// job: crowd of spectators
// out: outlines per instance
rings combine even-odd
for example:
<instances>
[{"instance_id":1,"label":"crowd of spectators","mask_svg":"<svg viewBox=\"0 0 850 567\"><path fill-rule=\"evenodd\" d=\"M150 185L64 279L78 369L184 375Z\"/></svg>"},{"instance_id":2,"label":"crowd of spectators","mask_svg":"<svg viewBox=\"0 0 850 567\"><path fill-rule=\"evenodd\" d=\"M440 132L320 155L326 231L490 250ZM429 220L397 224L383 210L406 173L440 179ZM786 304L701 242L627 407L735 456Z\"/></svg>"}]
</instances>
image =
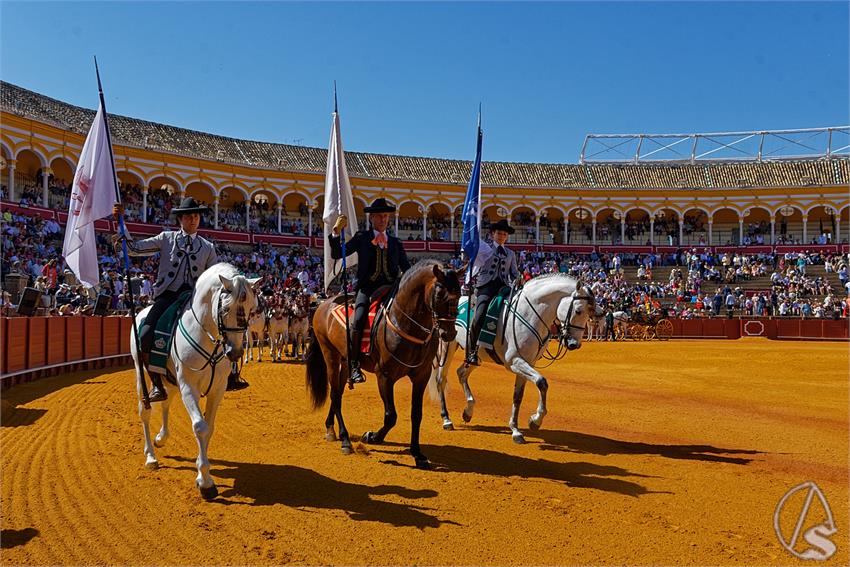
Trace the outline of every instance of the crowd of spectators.
<instances>
[{"instance_id":1,"label":"crowd of spectators","mask_svg":"<svg viewBox=\"0 0 850 567\"><path fill-rule=\"evenodd\" d=\"M822 254L818 252L802 254L716 254L686 248L675 253L653 254L600 254L580 255L564 253L520 251L517 257L525 280L540 274L558 271L577 277L590 286L601 305L615 309L654 308L665 307L679 317L728 316L731 305L733 315L760 315L818 317L846 315L850 283L846 256ZM88 313L98 293L110 295L112 309L124 309L127 296L121 274L121 260L115 255L104 233L97 234L99 261L103 271L99 290L95 291L81 287L61 259L63 230L55 220L6 211L2 212L2 256L0 270L4 281L7 274L14 272L25 275L28 284L41 290L50 309L59 314ZM322 289L323 259L302 246L278 247L260 243L251 249L218 244L220 259L234 264L250 277L263 276L267 289L280 289L288 279L296 277L308 291L319 293ZM152 286L158 260L154 257L132 259L132 283L138 306L151 300ZM826 275L835 273L843 289L836 289ZM750 290L746 285L755 278L765 284ZM824 266L816 276L809 273L812 265ZM630 280L624 275L627 266L632 266ZM459 266L459 257L450 261ZM4 297L7 308L10 298Z\"/></svg>"}]
</instances>

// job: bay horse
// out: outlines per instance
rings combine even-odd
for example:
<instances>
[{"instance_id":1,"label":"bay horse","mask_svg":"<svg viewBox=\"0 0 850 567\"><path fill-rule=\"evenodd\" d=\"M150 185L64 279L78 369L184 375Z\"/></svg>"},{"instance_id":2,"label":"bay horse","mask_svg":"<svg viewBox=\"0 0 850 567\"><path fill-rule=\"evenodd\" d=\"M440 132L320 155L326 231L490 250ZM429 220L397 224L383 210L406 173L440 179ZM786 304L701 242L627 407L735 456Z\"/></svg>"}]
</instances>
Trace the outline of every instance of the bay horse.
<instances>
[{"instance_id":1,"label":"bay horse","mask_svg":"<svg viewBox=\"0 0 850 567\"><path fill-rule=\"evenodd\" d=\"M529 419L529 429L538 430L547 412L546 399L548 384L546 379L534 366L541 357L554 358L547 350L550 339L557 340L558 350L555 359L570 351L580 348L584 332L588 321L601 317L602 313L590 289L565 273L543 274L530 280L503 305L498 321L493 349L500 364L515 375L512 411L508 422L514 443L525 443L524 437L518 427L518 416L526 383L531 382L537 387L539 396L537 410ZM439 360L435 361L430 388L431 396L440 401L444 430L454 429L446 407L445 390L447 383L448 365L459 346L465 350L467 335L467 318L459 317L456 324L458 332L455 341L440 345ZM466 398L466 404L462 416L465 422L471 421L475 402L468 380L475 367L462 363L456 371ZM465 296L460 303L465 305L469 298Z\"/></svg>"},{"instance_id":2,"label":"bay horse","mask_svg":"<svg viewBox=\"0 0 850 567\"><path fill-rule=\"evenodd\" d=\"M262 362L262 356L267 334L268 325L264 310L259 309L250 315L246 335L247 348L245 352L244 363L254 360L254 349L259 347L259 353L257 358L257 362Z\"/></svg>"},{"instance_id":3,"label":"bay horse","mask_svg":"<svg viewBox=\"0 0 850 567\"><path fill-rule=\"evenodd\" d=\"M285 298L278 295L275 299L275 304L269 309L268 328L268 334L270 346L270 355L272 362L283 362L284 350L287 340L289 329L289 316L288 309Z\"/></svg>"},{"instance_id":4,"label":"bay horse","mask_svg":"<svg viewBox=\"0 0 850 567\"><path fill-rule=\"evenodd\" d=\"M364 443L381 444L398 419L393 396L395 383L406 375L412 383L410 451L418 468L429 468L429 461L421 451L419 440L423 397L440 340L453 341L456 335L455 322L461 289L457 273L453 270L443 270L438 261L426 260L418 263L402 276L396 292L381 309L371 330L372 349L361 357L362 369L376 374L378 388L384 404L384 425L376 432L366 432L361 439ZM336 321L332 311L343 301L340 295L322 303L314 315L310 345L307 355L307 382L314 408L319 409L327 399L330 385L330 407L325 424L327 441L337 441L333 420L338 422L342 453L352 453L351 441L343 419L341 402L348 376L346 371L347 339L345 326Z\"/></svg>"},{"instance_id":5,"label":"bay horse","mask_svg":"<svg viewBox=\"0 0 850 567\"><path fill-rule=\"evenodd\" d=\"M247 314L257 307L256 286L260 278L248 279L229 263L218 263L203 272L198 278L191 299L181 310L168 358L167 369L176 382L163 381L169 398L159 403L162 413L162 427L152 444L151 440L150 423L151 408L146 408L142 400L143 367L134 334L131 330L131 351L137 374L138 409L143 426L145 466L152 470L159 466L153 446L163 447L169 435L168 424L170 402L179 394L192 422L192 428L198 444L199 452L196 462L198 472L196 483L202 497L208 500L216 497L218 493L213 480L209 473L210 465L207 454L208 446L214 431L216 412L224 395L232 362L238 362L243 355L243 340L247 325ZM141 324L150 309L149 306L137 315L137 324ZM206 402L203 412L200 406L200 399L206 395Z\"/></svg>"}]
</instances>

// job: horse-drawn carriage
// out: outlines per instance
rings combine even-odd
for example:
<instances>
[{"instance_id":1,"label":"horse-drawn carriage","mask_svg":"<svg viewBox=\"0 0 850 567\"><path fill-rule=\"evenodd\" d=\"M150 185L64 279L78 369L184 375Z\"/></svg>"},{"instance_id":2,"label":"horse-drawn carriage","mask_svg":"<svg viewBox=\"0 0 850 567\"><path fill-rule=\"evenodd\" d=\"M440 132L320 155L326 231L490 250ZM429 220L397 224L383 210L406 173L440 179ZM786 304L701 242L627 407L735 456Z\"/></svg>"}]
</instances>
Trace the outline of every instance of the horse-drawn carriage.
<instances>
[{"instance_id":1,"label":"horse-drawn carriage","mask_svg":"<svg viewBox=\"0 0 850 567\"><path fill-rule=\"evenodd\" d=\"M629 338L633 340L651 340L655 338L662 340L668 340L672 337L673 331L673 326L671 322L668 318L668 314L666 308L660 308L647 313L643 310L639 309L632 312L625 325L618 326L619 335L618 339Z\"/></svg>"}]
</instances>

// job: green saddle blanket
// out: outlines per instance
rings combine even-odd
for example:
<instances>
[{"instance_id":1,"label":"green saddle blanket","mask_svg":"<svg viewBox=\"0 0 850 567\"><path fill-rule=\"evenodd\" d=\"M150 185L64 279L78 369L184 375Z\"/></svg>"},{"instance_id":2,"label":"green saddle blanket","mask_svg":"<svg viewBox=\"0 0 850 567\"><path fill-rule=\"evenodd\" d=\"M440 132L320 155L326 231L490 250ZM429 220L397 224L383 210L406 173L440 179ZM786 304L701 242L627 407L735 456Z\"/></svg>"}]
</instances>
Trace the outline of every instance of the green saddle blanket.
<instances>
[{"instance_id":1,"label":"green saddle blanket","mask_svg":"<svg viewBox=\"0 0 850 567\"><path fill-rule=\"evenodd\" d=\"M168 357L172 342L178 316L186 302L191 298L192 293L191 289L183 292L173 304L162 314L157 322L154 332L153 346L150 354L149 371L155 372L161 374L167 374L167 365Z\"/></svg>"},{"instance_id":2,"label":"green saddle blanket","mask_svg":"<svg viewBox=\"0 0 850 567\"><path fill-rule=\"evenodd\" d=\"M504 303L511 291L511 287L505 286L491 299L486 312L484 323L480 332L478 340L479 346L492 347L495 341L501 311ZM467 324L467 314L469 307L469 302L459 304L457 319L465 330ZM470 322L472 317L470 313Z\"/></svg>"}]
</instances>

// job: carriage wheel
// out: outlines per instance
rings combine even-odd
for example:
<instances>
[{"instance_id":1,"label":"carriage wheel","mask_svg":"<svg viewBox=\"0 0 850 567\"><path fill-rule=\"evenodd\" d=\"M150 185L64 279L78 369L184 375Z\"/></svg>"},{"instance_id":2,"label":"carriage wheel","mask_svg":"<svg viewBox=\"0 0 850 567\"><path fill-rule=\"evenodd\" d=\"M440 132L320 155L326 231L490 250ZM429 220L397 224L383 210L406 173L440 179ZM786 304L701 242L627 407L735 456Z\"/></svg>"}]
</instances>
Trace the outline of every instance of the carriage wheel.
<instances>
[{"instance_id":1,"label":"carriage wheel","mask_svg":"<svg viewBox=\"0 0 850 567\"><path fill-rule=\"evenodd\" d=\"M655 329L655 333L658 339L664 341L668 340L672 337L673 331L673 327L672 322L667 319L662 319L656 324Z\"/></svg>"},{"instance_id":2,"label":"carriage wheel","mask_svg":"<svg viewBox=\"0 0 850 567\"><path fill-rule=\"evenodd\" d=\"M633 323L628 326L628 338L632 340L639 340L641 333L642 335L642 330L641 326L635 323Z\"/></svg>"}]
</instances>

